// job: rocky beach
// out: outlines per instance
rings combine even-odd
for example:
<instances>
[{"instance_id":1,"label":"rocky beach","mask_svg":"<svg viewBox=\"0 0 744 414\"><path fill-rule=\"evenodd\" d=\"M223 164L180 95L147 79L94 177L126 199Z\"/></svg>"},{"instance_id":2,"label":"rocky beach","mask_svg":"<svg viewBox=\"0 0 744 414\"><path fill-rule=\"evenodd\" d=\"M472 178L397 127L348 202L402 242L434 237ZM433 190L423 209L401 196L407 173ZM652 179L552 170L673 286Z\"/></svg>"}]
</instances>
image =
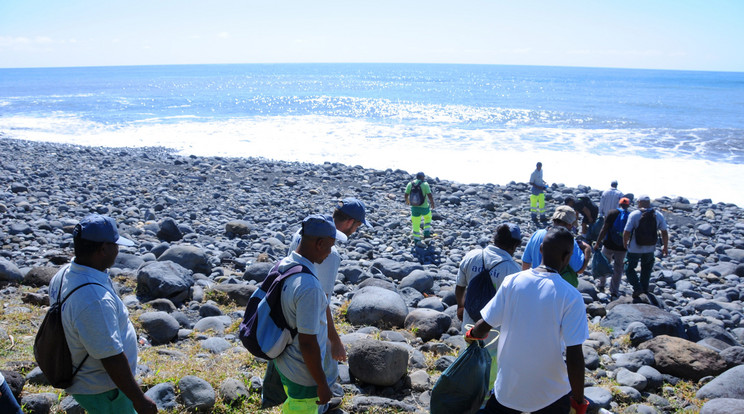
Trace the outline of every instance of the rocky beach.
<instances>
[{"instance_id":1,"label":"rocky beach","mask_svg":"<svg viewBox=\"0 0 744 414\"><path fill-rule=\"evenodd\" d=\"M137 242L135 247L122 247L110 274L136 328L140 345L137 379L163 412L199 411L220 413L259 412L264 364L249 354L236 335L246 302L275 261L285 256L293 232L308 213L331 213L337 200L352 196L364 201L372 228L362 228L338 248L343 258L330 306L349 355L333 393L344 398L339 412L370 413L428 412L432 388L441 372L451 364L465 344L456 315L454 288L458 265L468 251L488 245L498 224L507 221L520 225L525 241L514 257L519 259L530 234L539 227L530 220L527 183L467 184L429 177L436 205L433 216L433 236L420 246L411 243L409 209L403 202L403 189L415 171L370 169L333 163L312 164L245 158L181 156L165 148L100 148L16 140L0 137L0 369L27 413L79 413L83 410L61 390L50 387L33 360L33 338L48 306L48 282L58 269L72 259L72 229L80 219L93 212L115 217L121 234ZM670 256L657 258L651 280L652 294L634 302L624 277L620 288L624 295L612 302L608 293L597 291L591 269L580 276L579 289L586 303L591 335L584 345L586 394L592 413L744 413L744 210L736 205L652 194L652 205L663 213L669 225ZM603 188L571 187L553 182L546 197L549 212L566 197L586 193L597 203Z\"/></svg>"}]
</instances>

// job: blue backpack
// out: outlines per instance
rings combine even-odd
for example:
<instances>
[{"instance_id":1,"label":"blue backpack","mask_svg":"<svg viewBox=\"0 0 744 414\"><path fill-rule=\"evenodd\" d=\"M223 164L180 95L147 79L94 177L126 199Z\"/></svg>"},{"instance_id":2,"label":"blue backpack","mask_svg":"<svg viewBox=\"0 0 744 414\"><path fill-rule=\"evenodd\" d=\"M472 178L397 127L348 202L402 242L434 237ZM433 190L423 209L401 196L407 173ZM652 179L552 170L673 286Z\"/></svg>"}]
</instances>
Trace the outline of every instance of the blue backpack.
<instances>
[{"instance_id":1,"label":"blue backpack","mask_svg":"<svg viewBox=\"0 0 744 414\"><path fill-rule=\"evenodd\" d=\"M496 294L496 290L491 279L490 272L494 268L502 261L500 260L491 267L486 270L484 252L485 254L485 248L482 252L483 270L476 275L468 284L466 290L464 307L471 319L477 321L481 319L481 311L485 306Z\"/></svg>"},{"instance_id":2,"label":"blue backpack","mask_svg":"<svg viewBox=\"0 0 744 414\"><path fill-rule=\"evenodd\" d=\"M614 222L611 229L608 233L607 237L611 242L620 247L624 246L623 245L623 234L630 212L626 209L618 209L619 213Z\"/></svg>"},{"instance_id":3,"label":"blue backpack","mask_svg":"<svg viewBox=\"0 0 744 414\"><path fill-rule=\"evenodd\" d=\"M282 288L286 279L297 273L312 273L308 268L302 265L295 265L283 273L279 272L279 262L277 262L262 283L260 288L255 291L249 299L245 312L243 321L239 328L239 337L246 348L255 356L268 360L272 360L281 354L287 346L293 340L297 333L296 329L290 328L282 311L281 302Z\"/></svg>"}]
</instances>

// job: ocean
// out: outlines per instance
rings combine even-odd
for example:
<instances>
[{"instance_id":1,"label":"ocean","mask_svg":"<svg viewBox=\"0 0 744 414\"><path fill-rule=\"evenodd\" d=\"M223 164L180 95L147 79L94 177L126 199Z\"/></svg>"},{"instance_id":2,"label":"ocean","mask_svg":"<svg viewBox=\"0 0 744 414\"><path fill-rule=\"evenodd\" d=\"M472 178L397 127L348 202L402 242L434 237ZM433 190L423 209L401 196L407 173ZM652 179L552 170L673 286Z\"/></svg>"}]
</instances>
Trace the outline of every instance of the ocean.
<instances>
[{"instance_id":1,"label":"ocean","mask_svg":"<svg viewBox=\"0 0 744 414\"><path fill-rule=\"evenodd\" d=\"M543 163L545 181L573 186L582 184L603 190L616 178L621 191L653 196L681 196L693 201L707 198L744 207L744 193L737 184L744 175L744 73L487 65L363 64L254 64L246 65L197 65L0 69L0 136L28 140L117 147L163 146L181 153L208 156L253 157L316 163L334 162L380 169L401 169L460 182L505 184L511 181L526 182L538 161Z\"/></svg>"}]
</instances>

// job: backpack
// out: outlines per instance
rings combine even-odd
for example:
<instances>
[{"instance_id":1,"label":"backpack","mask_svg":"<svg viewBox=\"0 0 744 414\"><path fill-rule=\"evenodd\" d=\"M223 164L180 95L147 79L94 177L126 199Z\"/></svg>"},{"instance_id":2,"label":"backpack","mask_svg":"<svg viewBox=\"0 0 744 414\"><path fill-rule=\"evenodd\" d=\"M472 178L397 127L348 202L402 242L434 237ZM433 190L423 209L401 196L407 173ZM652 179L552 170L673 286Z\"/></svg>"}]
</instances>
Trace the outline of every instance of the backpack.
<instances>
[{"instance_id":1,"label":"backpack","mask_svg":"<svg viewBox=\"0 0 744 414\"><path fill-rule=\"evenodd\" d=\"M618 209L619 213L615 219L612 226L607 235L606 239L610 240L614 244L619 247L623 247L623 234L627 221L628 217L630 213L627 209Z\"/></svg>"},{"instance_id":2,"label":"backpack","mask_svg":"<svg viewBox=\"0 0 744 414\"><path fill-rule=\"evenodd\" d=\"M422 181L420 180L413 181L409 197L409 201L412 206L421 206L424 202L424 196L423 192L421 188Z\"/></svg>"},{"instance_id":3,"label":"backpack","mask_svg":"<svg viewBox=\"0 0 744 414\"><path fill-rule=\"evenodd\" d=\"M494 268L502 261L500 260L490 268L486 269L485 262L485 248L482 252L483 270L476 275L468 284L464 304L465 309L470 317L475 321L481 319L480 312L485 306L496 294L496 290L491 279L490 272Z\"/></svg>"},{"instance_id":4,"label":"backpack","mask_svg":"<svg viewBox=\"0 0 744 414\"><path fill-rule=\"evenodd\" d=\"M103 285L93 282L84 283L76 287L60 301L62 284L68 268L62 275L57 300L48 310L35 338L33 350L36 362L52 386L56 388L67 388L71 386L74 377L86 361L89 355L87 354L78 366L74 367L70 350L64 332L62 320L62 305L76 290L88 285Z\"/></svg>"},{"instance_id":5,"label":"backpack","mask_svg":"<svg viewBox=\"0 0 744 414\"><path fill-rule=\"evenodd\" d=\"M656 214L653 209L648 209L643 211L637 227L634 232L635 240L637 245L644 246L656 245L658 236L657 231Z\"/></svg>"},{"instance_id":6,"label":"backpack","mask_svg":"<svg viewBox=\"0 0 744 414\"><path fill-rule=\"evenodd\" d=\"M283 273L279 273L280 262L277 262L262 283L260 288L255 291L249 299L242 322L239 328L239 338L252 355L271 361L280 355L297 334L297 330L289 327L281 306L281 294L285 280L296 273L312 273L307 267L299 264L290 268Z\"/></svg>"}]
</instances>

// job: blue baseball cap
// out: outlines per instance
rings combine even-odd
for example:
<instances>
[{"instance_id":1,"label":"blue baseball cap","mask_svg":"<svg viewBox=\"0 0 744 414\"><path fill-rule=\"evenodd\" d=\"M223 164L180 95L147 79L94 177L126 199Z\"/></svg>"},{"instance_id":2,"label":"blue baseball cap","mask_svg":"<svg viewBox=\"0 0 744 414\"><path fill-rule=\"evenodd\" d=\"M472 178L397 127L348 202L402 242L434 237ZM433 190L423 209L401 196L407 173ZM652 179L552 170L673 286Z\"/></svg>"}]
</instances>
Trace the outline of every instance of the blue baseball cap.
<instances>
[{"instance_id":1,"label":"blue baseball cap","mask_svg":"<svg viewBox=\"0 0 744 414\"><path fill-rule=\"evenodd\" d=\"M346 235L336 229L334 222L331 216L313 214L305 218L302 223L301 234L304 235L318 237L330 237L343 242L347 240Z\"/></svg>"},{"instance_id":2,"label":"blue baseball cap","mask_svg":"<svg viewBox=\"0 0 744 414\"><path fill-rule=\"evenodd\" d=\"M357 199L352 197L348 197L338 202L337 208L344 213L349 216L356 220L361 222L368 227L373 227L365 220L366 213L365 206L363 202Z\"/></svg>"},{"instance_id":3,"label":"blue baseball cap","mask_svg":"<svg viewBox=\"0 0 744 414\"><path fill-rule=\"evenodd\" d=\"M73 231L73 237L79 237L85 240L96 242L105 242L114 243L125 246L133 246L136 244L131 240L119 236L116 223L114 219L110 217L97 214L91 214L80 221Z\"/></svg>"},{"instance_id":4,"label":"blue baseball cap","mask_svg":"<svg viewBox=\"0 0 744 414\"><path fill-rule=\"evenodd\" d=\"M511 235L511 238L515 240L521 240L522 238L520 227L516 224L510 222L508 223L504 223L504 225L508 227Z\"/></svg>"}]
</instances>

